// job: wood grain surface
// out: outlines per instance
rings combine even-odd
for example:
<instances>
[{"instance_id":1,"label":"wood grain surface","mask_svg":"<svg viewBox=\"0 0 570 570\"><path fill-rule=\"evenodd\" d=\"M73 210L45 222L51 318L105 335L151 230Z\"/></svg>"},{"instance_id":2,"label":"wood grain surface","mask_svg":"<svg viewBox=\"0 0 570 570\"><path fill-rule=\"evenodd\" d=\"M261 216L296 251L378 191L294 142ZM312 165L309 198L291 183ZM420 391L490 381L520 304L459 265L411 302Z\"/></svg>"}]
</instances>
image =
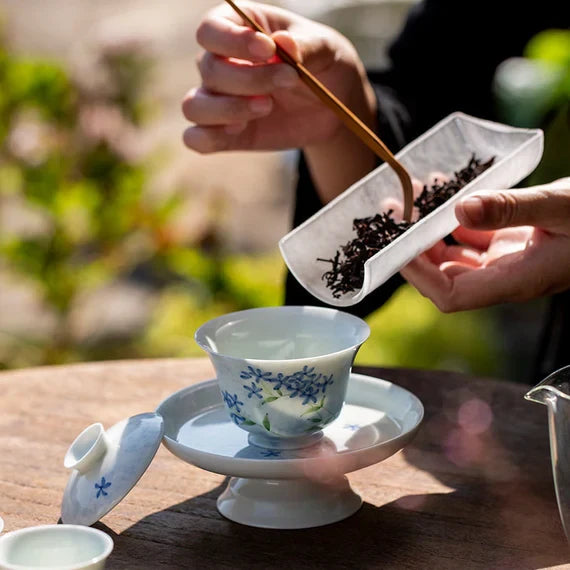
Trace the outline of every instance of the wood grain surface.
<instances>
[{"instance_id":1,"label":"wood grain surface","mask_svg":"<svg viewBox=\"0 0 570 570\"><path fill-rule=\"evenodd\" d=\"M509 569L570 568L570 552L562 531L556 505L549 456L546 408L524 401L525 386L489 379L479 379L455 373L397 369L360 369L356 371L382 377L413 391L426 406L426 417L414 443L386 461L348 475L353 487L363 497L364 505L356 514L342 522L318 528L296 531L265 530L243 526L224 519L216 510L216 499L226 484L226 479L182 462L162 447L145 475L123 501L95 526L111 534L116 546L108 561L107 569L204 568L270 568ZM208 359L106 362L22 370L0 373L0 515L5 519L6 531L58 521L62 496L68 477L62 461L68 446L85 426L100 420L106 428L131 415L153 410L164 397L187 385L214 377Z\"/></svg>"}]
</instances>

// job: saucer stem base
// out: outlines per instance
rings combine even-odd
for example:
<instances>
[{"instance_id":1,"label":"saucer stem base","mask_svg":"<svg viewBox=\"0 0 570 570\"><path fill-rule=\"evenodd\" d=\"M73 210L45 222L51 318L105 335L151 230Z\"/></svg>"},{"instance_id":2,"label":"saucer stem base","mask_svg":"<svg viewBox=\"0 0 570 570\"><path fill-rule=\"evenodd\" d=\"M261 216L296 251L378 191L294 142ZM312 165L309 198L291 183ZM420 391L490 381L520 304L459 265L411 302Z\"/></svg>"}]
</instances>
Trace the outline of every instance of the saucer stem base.
<instances>
[{"instance_id":1,"label":"saucer stem base","mask_svg":"<svg viewBox=\"0 0 570 570\"><path fill-rule=\"evenodd\" d=\"M279 480L239 478L231 478L226 488L217 501L218 510L225 517L235 522L254 527L278 529L296 529L316 527L340 521L354 514L361 507L362 499L351 488L347 478L343 477L325 483L310 481L305 479Z\"/></svg>"},{"instance_id":2,"label":"saucer stem base","mask_svg":"<svg viewBox=\"0 0 570 570\"><path fill-rule=\"evenodd\" d=\"M311 434L294 437L281 438L268 436L257 433L249 433L248 438L248 444L267 449L278 450L285 450L300 449L312 446L322 439L323 435L322 430Z\"/></svg>"}]
</instances>

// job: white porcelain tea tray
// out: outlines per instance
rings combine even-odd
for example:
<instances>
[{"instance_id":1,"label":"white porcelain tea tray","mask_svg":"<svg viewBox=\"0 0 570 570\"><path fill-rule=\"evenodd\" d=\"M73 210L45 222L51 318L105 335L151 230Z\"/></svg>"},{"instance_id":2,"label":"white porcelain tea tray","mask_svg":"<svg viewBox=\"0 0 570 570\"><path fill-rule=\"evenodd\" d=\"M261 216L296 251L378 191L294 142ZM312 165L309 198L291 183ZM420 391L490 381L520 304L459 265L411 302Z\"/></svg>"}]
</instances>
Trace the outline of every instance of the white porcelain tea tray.
<instances>
[{"instance_id":1,"label":"white porcelain tea tray","mask_svg":"<svg viewBox=\"0 0 570 570\"><path fill-rule=\"evenodd\" d=\"M297 450L276 450L249 445L246 432L235 425L224 408L217 380L212 380L183 389L170 396L159 405L156 412L164 418L164 445L175 455L183 460L206 470L232 477L217 502L218 510L227 518L247 525L266 528L287 529L314 527L344 519L358 510L363 501L351 488L344 474L380 462L400 450L414 437L423 417L423 406L419 399L410 392L387 381L353 373L349 379L346 402L338 418L324 429L324 437L315 446Z\"/></svg>"},{"instance_id":2,"label":"white porcelain tea tray","mask_svg":"<svg viewBox=\"0 0 570 570\"><path fill-rule=\"evenodd\" d=\"M296 279L315 297L331 305L342 306L354 305L396 273L418 255L457 228L458 223L453 210L457 201L475 190L510 188L531 173L540 161L543 149L543 132L537 129L520 129L476 118L460 113L453 113L404 148L396 156L414 178L426 183L432 173L437 172L452 176L454 172L466 166L473 154L483 161L495 157L493 165L460 190L456 195L419 221L391 243L365 262L362 288L335 298L322 276L332 265L316 260L334 258L336 251L356 237L353 227L353 219L372 216L402 201L401 182L387 164L382 165L360 180L280 240L279 246L285 262Z\"/></svg>"}]
</instances>

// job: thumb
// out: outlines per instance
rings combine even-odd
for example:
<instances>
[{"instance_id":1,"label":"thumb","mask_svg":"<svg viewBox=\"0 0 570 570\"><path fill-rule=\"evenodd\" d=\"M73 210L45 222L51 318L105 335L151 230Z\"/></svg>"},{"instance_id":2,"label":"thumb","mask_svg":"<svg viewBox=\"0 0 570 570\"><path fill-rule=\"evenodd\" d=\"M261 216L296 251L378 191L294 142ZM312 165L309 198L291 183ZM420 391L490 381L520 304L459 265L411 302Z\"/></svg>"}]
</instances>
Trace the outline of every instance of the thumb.
<instances>
[{"instance_id":1,"label":"thumb","mask_svg":"<svg viewBox=\"0 0 570 570\"><path fill-rule=\"evenodd\" d=\"M458 203L455 210L456 217L462 226L472 229L483 230L492 230L507 227L530 225L547 229L553 229L570 226L570 184L566 180L566 184L555 183L523 189L516 189L504 191L483 191L465 198Z\"/></svg>"},{"instance_id":2,"label":"thumb","mask_svg":"<svg viewBox=\"0 0 570 570\"><path fill-rule=\"evenodd\" d=\"M301 48L299 44L292 36L289 32L285 31L279 31L272 34L272 38L276 44L277 44L291 56L294 60L298 62L302 62L304 58L301 52Z\"/></svg>"},{"instance_id":3,"label":"thumb","mask_svg":"<svg viewBox=\"0 0 570 570\"><path fill-rule=\"evenodd\" d=\"M335 59L335 53L332 47L333 42L329 41L328 37L326 33L314 33L308 34L298 30L290 31L280 30L271 35L273 41L286 51L297 61L310 68L313 73L318 73L330 66Z\"/></svg>"}]
</instances>

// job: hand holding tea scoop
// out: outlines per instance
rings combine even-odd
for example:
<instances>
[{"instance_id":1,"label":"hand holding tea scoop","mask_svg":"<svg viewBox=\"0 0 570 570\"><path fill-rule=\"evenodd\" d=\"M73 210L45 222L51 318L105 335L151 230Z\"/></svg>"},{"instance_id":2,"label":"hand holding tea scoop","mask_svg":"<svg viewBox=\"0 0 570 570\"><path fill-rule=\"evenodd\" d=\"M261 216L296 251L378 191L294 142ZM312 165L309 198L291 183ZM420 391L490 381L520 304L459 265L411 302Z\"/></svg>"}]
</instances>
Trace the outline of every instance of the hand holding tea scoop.
<instances>
[{"instance_id":1,"label":"hand holding tea scoop","mask_svg":"<svg viewBox=\"0 0 570 570\"><path fill-rule=\"evenodd\" d=\"M232 2L232 9L221 5L209 13L198 27L197 40L205 50L198 63L203 85L188 92L183 104L184 115L196 124L185 131L184 140L188 147L204 153L228 150L271 150L289 148L302 148L311 164L311 171L324 203L329 201L375 167L375 154L388 162L395 170L404 190L406 207L405 216L409 220L411 213L412 191L410 176L407 171L378 138L372 128L376 119L376 100L362 63L351 43L343 36L331 28L278 8L254 3L242 2L247 14ZM343 123L361 138L372 152L355 143L353 135L342 127Z\"/></svg>"},{"instance_id":2,"label":"hand holding tea scoop","mask_svg":"<svg viewBox=\"0 0 570 570\"><path fill-rule=\"evenodd\" d=\"M278 57L296 70L300 78L323 103L328 106L347 127L382 160L386 161L394 171L400 180L404 198L404 212L403 217L406 222L411 222L413 202L413 191L411 177L407 170L394 156L382 140L319 80L301 63L300 58L292 55L278 43L276 43L276 53ZM267 35L264 29L253 19L249 16L231 0L225 0L233 8L240 17L259 33Z\"/></svg>"},{"instance_id":3,"label":"hand holding tea scoop","mask_svg":"<svg viewBox=\"0 0 570 570\"><path fill-rule=\"evenodd\" d=\"M505 302L520 302L570 289L570 176L545 185L510 191L488 191L478 193L459 202L455 211L461 225L453 234L460 245L447 245L442 241L407 265L400 273L425 296L429 298L444 312L473 309Z\"/></svg>"}]
</instances>

